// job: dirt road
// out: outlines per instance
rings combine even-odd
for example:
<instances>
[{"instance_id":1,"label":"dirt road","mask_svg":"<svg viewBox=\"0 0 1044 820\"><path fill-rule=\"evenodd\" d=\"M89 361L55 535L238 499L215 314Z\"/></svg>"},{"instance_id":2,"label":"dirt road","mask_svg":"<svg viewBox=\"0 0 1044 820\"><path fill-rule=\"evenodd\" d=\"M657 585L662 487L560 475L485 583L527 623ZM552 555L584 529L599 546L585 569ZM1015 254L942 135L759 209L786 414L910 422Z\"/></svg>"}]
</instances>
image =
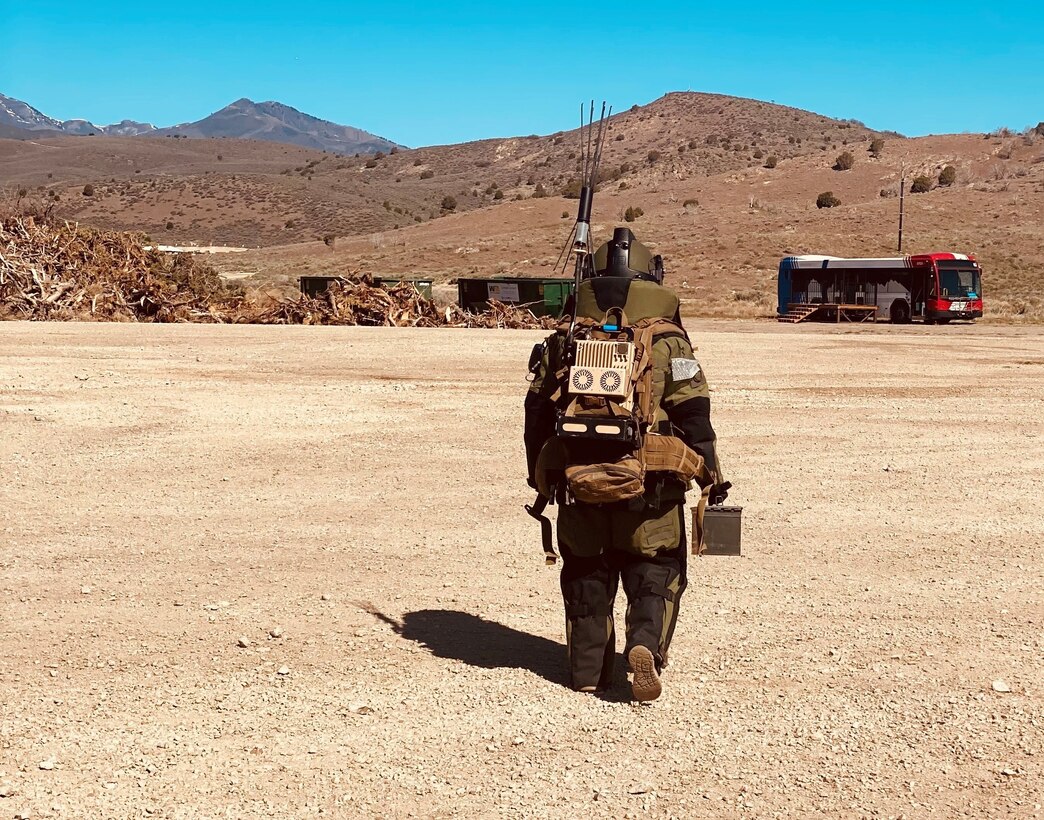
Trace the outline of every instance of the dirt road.
<instances>
[{"instance_id":1,"label":"dirt road","mask_svg":"<svg viewBox=\"0 0 1044 820\"><path fill-rule=\"evenodd\" d=\"M1035 817L1044 797L1044 331L987 328L789 328L701 322L691 328L712 385L723 461L745 512L744 557L694 559L663 698L651 706L631 706L623 683L605 700L564 688L562 622L556 574L542 563L537 529L527 517L520 430L524 364L537 334L525 332L6 323L0 334L0 817L121 817L315 816Z\"/></svg>"}]
</instances>

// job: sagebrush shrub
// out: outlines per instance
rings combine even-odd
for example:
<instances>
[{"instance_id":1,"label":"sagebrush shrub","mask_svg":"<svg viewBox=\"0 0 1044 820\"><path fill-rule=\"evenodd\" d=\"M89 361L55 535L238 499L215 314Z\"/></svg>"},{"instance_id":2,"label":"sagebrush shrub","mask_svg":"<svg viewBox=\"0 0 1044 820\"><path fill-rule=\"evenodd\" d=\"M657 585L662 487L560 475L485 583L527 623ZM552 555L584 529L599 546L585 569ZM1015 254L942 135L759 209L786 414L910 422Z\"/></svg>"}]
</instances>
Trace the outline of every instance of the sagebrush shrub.
<instances>
[{"instance_id":1,"label":"sagebrush shrub","mask_svg":"<svg viewBox=\"0 0 1044 820\"><path fill-rule=\"evenodd\" d=\"M914 194L929 192L932 188L932 179L925 175L919 175L913 179L910 191Z\"/></svg>"}]
</instances>

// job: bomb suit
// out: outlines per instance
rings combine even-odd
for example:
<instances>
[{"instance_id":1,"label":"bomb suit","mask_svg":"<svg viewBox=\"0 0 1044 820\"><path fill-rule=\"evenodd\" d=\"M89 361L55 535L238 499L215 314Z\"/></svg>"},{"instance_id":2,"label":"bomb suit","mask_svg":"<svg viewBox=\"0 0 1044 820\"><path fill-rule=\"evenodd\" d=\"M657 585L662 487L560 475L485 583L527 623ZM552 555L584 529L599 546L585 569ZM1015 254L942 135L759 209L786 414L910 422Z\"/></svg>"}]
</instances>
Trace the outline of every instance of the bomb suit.
<instances>
[{"instance_id":1,"label":"bomb suit","mask_svg":"<svg viewBox=\"0 0 1044 820\"><path fill-rule=\"evenodd\" d=\"M641 483L626 500L591 504L582 480L597 470L599 458L610 460L603 484L611 484L630 462L626 456L593 454L601 445L596 441L559 442L561 419L570 412L566 343L563 327L544 342L531 361L533 379L525 401L525 441L530 484L558 502L557 539L562 558L561 587L565 611L570 686L579 691L603 691L611 686L615 656L614 598L621 584L626 597L625 654L633 676L632 691L637 700L654 700L661 692L660 674L665 664L687 582L684 507L686 489L722 500L725 493L710 415L710 399L706 376L680 323L678 296L660 284L663 267L653 270L651 254L625 229L617 229L613 239L594 254L594 276L583 282L567 310L575 310L576 321L598 332L618 320L645 331L647 357L645 443L670 444L685 457L695 459L701 469L673 470L675 455L661 465L653 455L641 455ZM570 461L584 462L570 468Z\"/></svg>"}]
</instances>

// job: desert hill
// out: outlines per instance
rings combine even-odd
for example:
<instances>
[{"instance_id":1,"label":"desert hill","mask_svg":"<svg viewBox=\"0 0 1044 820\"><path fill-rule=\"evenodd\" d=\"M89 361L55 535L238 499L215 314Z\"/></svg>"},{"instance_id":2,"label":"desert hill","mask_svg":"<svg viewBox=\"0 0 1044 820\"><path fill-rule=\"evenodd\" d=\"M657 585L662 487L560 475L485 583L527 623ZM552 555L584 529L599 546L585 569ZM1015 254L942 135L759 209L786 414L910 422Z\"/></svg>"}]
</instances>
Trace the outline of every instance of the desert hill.
<instances>
[{"instance_id":1,"label":"desert hill","mask_svg":"<svg viewBox=\"0 0 1044 820\"><path fill-rule=\"evenodd\" d=\"M335 170L349 168L348 159L299 147L254 140L95 137L91 138L56 137L38 141L0 140L0 179L10 192L21 187L54 203L59 215L101 227L142 231L167 244L224 244L252 246L310 239L333 232L368 231L389 227L389 213L381 206L382 192L354 178L343 179ZM330 169L314 179L316 168Z\"/></svg>"},{"instance_id":2,"label":"desert hill","mask_svg":"<svg viewBox=\"0 0 1044 820\"><path fill-rule=\"evenodd\" d=\"M851 146L855 165L848 171L833 170L838 147L780 161L774 170L759 166L701 177L648 174L631 185L612 184L595 197L593 230L598 241L607 238L629 208L642 208L643 214L630 225L639 237L665 256L669 284L679 290L689 314L727 316L771 315L775 308L775 275L781 256L815 252L843 256L896 256L899 175L905 164L908 186L920 174L932 180L932 191L907 195L904 253L949 250L974 254L984 264L988 317L1044 321L1044 233L1044 138L1031 135L967 135L885 140L879 159L871 157L866 144ZM258 272L251 281L292 289L298 275L352 271L431 277L445 283L461 276L544 276L564 274L554 267L575 215L576 201L555 196L510 202L446 216L408 228L339 239L332 248L318 242L264 249L219 261L227 271ZM816 208L817 195L830 190L842 201L836 208ZM952 164L957 178L950 186L939 186L939 172Z\"/></svg>"}]
</instances>

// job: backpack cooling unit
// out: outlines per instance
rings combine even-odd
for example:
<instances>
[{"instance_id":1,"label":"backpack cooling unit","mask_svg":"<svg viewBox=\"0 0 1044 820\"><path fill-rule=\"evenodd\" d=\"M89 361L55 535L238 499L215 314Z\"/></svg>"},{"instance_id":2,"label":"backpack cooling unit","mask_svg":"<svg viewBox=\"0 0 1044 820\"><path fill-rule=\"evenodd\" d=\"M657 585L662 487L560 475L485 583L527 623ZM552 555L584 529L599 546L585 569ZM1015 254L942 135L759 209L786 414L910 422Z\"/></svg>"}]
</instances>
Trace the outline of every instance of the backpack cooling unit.
<instances>
[{"instance_id":1,"label":"backpack cooling unit","mask_svg":"<svg viewBox=\"0 0 1044 820\"><path fill-rule=\"evenodd\" d=\"M612 397L622 399L629 398L632 392L631 375L634 356L634 343L624 341L589 341L576 341L575 364L569 368L568 389L571 394Z\"/></svg>"}]
</instances>

